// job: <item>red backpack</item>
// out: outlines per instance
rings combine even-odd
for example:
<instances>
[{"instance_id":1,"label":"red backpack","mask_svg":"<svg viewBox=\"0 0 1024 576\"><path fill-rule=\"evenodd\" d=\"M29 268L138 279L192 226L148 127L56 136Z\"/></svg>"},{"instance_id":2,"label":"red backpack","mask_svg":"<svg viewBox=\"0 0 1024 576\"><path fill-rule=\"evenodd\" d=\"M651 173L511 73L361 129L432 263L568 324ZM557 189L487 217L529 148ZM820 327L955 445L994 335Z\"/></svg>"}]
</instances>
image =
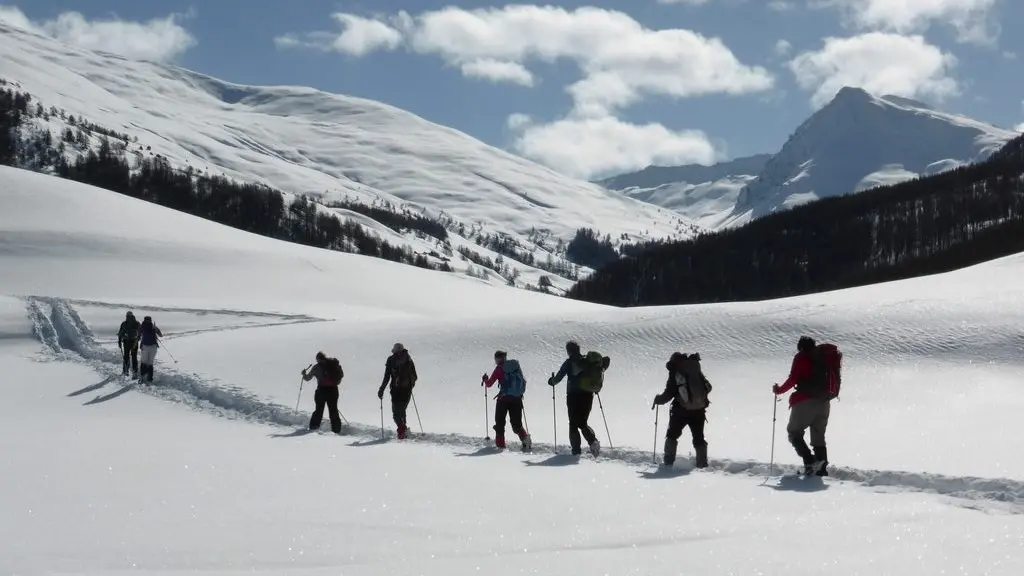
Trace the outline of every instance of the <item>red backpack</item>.
<instances>
[{"instance_id":1,"label":"red backpack","mask_svg":"<svg viewBox=\"0 0 1024 576\"><path fill-rule=\"evenodd\" d=\"M814 366L816 379L820 379L821 385L821 395L829 401L839 397L841 386L841 375L843 355L835 344L824 343L816 346Z\"/></svg>"}]
</instances>

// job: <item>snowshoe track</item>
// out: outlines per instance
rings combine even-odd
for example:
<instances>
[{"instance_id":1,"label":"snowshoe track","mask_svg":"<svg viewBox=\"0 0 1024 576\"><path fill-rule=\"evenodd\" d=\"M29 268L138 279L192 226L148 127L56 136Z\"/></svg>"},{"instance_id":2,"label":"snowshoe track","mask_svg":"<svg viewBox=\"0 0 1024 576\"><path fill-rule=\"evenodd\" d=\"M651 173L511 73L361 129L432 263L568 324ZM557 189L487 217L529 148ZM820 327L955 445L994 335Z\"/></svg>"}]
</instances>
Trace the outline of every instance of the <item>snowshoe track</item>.
<instances>
[{"instance_id":1,"label":"snowshoe track","mask_svg":"<svg viewBox=\"0 0 1024 576\"><path fill-rule=\"evenodd\" d=\"M852 482L866 486L902 491L922 492L958 499L961 506L989 511L996 505L1001 511L1024 515L1024 481L1002 478L959 477L925 473L857 469L829 466L829 481ZM295 428L307 426L307 417L288 407L267 401L246 390L184 373L163 364L159 381L151 386L134 386L135 391L226 418ZM98 345L86 324L67 300L29 296L27 306L35 335L46 347L54 359L83 362L113 381L120 377L120 355ZM455 433L414 433L405 441L455 447L493 447L492 440ZM763 478L769 474L769 463L755 461L711 458L706 471ZM649 450L602 447L601 455L595 460L645 467L657 466ZM359 436L370 442L380 440L380 427L350 422L344 430L347 434ZM557 453L551 445L534 441L531 452L514 451L524 456L551 455L567 456L565 445ZM775 464L772 479L797 473L797 466ZM693 467L688 463L676 463L675 470L687 471ZM394 432L387 431L386 439L395 438ZM593 459L588 455L581 460Z\"/></svg>"}]
</instances>

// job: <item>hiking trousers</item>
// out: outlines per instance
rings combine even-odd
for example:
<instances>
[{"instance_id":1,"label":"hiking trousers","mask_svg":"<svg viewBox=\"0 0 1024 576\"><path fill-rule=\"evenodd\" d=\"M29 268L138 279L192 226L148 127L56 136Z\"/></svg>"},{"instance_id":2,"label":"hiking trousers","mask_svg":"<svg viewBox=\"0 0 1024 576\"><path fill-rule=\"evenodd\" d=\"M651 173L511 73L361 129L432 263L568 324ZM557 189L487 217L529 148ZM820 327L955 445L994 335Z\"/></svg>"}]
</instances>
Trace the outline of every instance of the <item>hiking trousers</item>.
<instances>
[{"instance_id":1,"label":"hiking trousers","mask_svg":"<svg viewBox=\"0 0 1024 576\"><path fill-rule=\"evenodd\" d=\"M502 395L496 400L495 409L495 424L493 428L498 437L503 437L505 429L506 415L510 421L512 429L514 433L521 437L526 433L523 427L522 421L523 409L523 398L515 396L506 396Z\"/></svg>"},{"instance_id":2,"label":"hiking trousers","mask_svg":"<svg viewBox=\"0 0 1024 576\"><path fill-rule=\"evenodd\" d=\"M593 405L594 394L589 392L574 391L567 393L567 404L569 423L569 436L571 449L574 454L581 454L581 434L588 444L592 444L597 438L592 428L587 424Z\"/></svg>"},{"instance_id":3,"label":"hiking trousers","mask_svg":"<svg viewBox=\"0 0 1024 576\"><path fill-rule=\"evenodd\" d=\"M692 438L692 444L695 449L700 449L705 448L707 444L704 433L706 418L706 410L688 410L674 406L670 410L669 421L665 436L667 440L674 442L678 441L684 429L689 426Z\"/></svg>"},{"instance_id":4,"label":"hiking trousers","mask_svg":"<svg viewBox=\"0 0 1024 576\"><path fill-rule=\"evenodd\" d=\"M132 369L133 373L137 374L139 370L139 351L138 342L126 340L122 342L123 364L123 373L127 375L130 364Z\"/></svg>"},{"instance_id":5,"label":"hiking trousers","mask_svg":"<svg viewBox=\"0 0 1024 576\"><path fill-rule=\"evenodd\" d=\"M406 412L412 396L412 388L396 388L392 385L390 392L391 398L393 419L396 425L402 430L407 428L407 421Z\"/></svg>"},{"instance_id":6,"label":"hiking trousers","mask_svg":"<svg viewBox=\"0 0 1024 576\"><path fill-rule=\"evenodd\" d=\"M340 395L340 391L338 386L322 386L317 388L314 394L315 408L309 423L310 430L317 430L320 428L325 407L327 408L331 425L332 432L336 434L340 434L342 424L338 407L338 403Z\"/></svg>"},{"instance_id":7,"label":"hiking trousers","mask_svg":"<svg viewBox=\"0 0 1024 576\"><path fill-rule=\"evenodd\" d=\"M817 449L826 448L826 433L830 412L830 401L821 399L809 398L792 405L787 431L791 443L805 462L811 462L814 458L804 439L805 430L810 429L810 445Z\"/></svg>"}]
</instances>

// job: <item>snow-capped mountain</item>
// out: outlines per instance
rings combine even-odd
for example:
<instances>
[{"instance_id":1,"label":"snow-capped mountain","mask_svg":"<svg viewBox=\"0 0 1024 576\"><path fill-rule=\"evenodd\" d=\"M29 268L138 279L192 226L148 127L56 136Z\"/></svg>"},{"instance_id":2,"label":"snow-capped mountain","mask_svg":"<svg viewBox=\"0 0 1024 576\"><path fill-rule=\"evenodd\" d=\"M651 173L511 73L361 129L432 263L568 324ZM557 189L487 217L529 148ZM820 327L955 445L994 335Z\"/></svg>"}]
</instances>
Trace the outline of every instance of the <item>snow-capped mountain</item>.
<instances>
[{"instance_id":1,"label":"snow-capped mountain","mask_svg":"<svg viewBox=\"0 0 1024 576\"><path fill-rule=\"evenodd\" d=\"M938 111L921 102L894 96L874 97L863 89L846 87L840 90L830 103L806 120L771 159L759 175L741 191L734 210L725 225L742 224L754 218L809 201L863 190L948 170L957 166L985 159L1015 137L1018 133L962 116Z\"/></svg>"},{"instance_id":2,"label":"snow-capped mountain","mask_svg":"<svg viewBox=\"0 0 1024 576\"><path fill-rule=\"evenodd\" d=\"M709 166L655 167L605 180L600 183L631 197L669 208L710 229L741 225L757 217L815 199L844 194L940 172L988 157L1019 133L958 115L938 111L921 102L895 96L874 97L862 89L847 87L840 90L830 103L807 119L776 154L749 157Z\"/></svg>"},{"instance_id":3,"label":"snow-capped mountain","mask_svg":"<svg viewBox=\"0 0 1024 576\"><path fill-rule=\"evenodd\" d=\"M731 214L741 189L756 178L772 156L768 154L761 154L719 163L710 166L690 165L669 167L651 166L637 172L617 176L598 182L602 185L636 199L679 212L703 227L715 229Z\"/></svg>"},{"instance_id":4,"label":"snow-capped mountain","mask_svg":"<svg viewBox=\"0 0 1024 576\"><path fill-rule=\"evenodd\" d=\"M37 34L0 24L0 75L46 107L54 107L99 126L136 138L131 151L164 156L175 166L271 185L289 195L308 195L326 202L354 199L368 203L381 200L421 211L444 222L455 237L452 242L492 259L498 254L466 237L482 234L506 235L526 254L532 254L540 267L549 257L560 261L559 243L569 242L578 228L590 227L619 241L689 235L695 228L684 217L612 192L598 185L571 178L400 109L374 101L332 94L305 87L264 87L233 84L181 68L80 49ZM521 268L524 284L546 273L559 285L557 276L506 258L505 262ZM403 240L424 252L432 247L408 235ZM396 236L373 222L360 222L380 234ZM63 128L52 119L47 129L59 135ZM491 281L506 281L495 274Z\"/></svg>"}]
</instances>

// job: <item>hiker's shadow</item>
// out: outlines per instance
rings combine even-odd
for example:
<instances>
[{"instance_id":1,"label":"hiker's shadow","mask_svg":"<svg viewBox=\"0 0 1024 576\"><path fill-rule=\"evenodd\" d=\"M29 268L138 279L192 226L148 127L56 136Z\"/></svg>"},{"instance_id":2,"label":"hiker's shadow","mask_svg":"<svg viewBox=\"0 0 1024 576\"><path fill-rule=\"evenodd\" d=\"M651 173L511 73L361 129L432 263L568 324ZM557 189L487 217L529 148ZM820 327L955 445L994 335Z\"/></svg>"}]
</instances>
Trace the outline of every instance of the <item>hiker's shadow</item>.
<instances>
[{"instance_id":1,"label":"hiker's shadow","mask_svg":"<svg viewBox=\"0 0 1024 576\"><path fill-rule=\"evenodd\" d=\"M84 405L94 405L112 400L135 388L135 384L130 384L108 394L103 396L98 396L89 401L84 403Z\"/></svg>"},{"instance_id":2,"label":"hiker's shadow","mask_svg":"<svg viewBox=\"0 0 1024 576\"><path fill-rule=\"evenodd\" d=\"M356 447L363 447L381 445L386 443L390 440L387 438L378 438L371 440L362 440L350 443L349 446Z\"/></svg>"},{"instance_id":3,"label":"hiker's shadow","mask_svg":"<svg viewBox=\"0 0 1024 576\"><path fill-rule=\"evenodd\" d=\"M538 461L524 461L525 466L537 466L554 467L574 465L578 464L580 459L579 456L568 454L555 454L546 459Z\"/></svg>"},{"instance_id":4,"label":"hiker's shadow","mask_svg":"<svg viewBox=\"0 0 1024 576\"><path fill-rule=\"evenodd\" d=\"M269 436L272 438L289 438L300 437L308 435L317 431L307 428L301 428L293 431L293 432L286 434L270 434Z\"/></svg>"},{"instance_id":5,"label":"hiker's shadow","mask_svg":"<svg viewBox=\"0 0 1024 576\"><path fill-rule=\"evenodd\" d=\"M494 446L485 446L478 449L477 451L468 453L456 453L455 456L458 457L476 457L489 455L500 454L502 450Z\"/></svg>"},{"instance_id":6,"label":"hiker's shadow","mask_svg":"<svg viewBox=\"0 0 1024 576\"><path fill-rule=\"evenodd\" d=\"M822 477L814 476L805 477L795 476L783 476L778 479L776 484L766 484L775 490L782 491L812 493L827 490L828 486Z\"/></svg>"},{"instance_id":7,"label":"hiker's shadow","mask_svg":"<svg viewBox=\"0 0 1024 576\"><path fill-rule=\"evenodd\" d=\"M100 389L109 383L115 380L116 376L110 376L95 384L87 386L83 388L70 393L66 396L71 397L76 396Z\"/></svg>"},{"instance_id":8,"label":"hiker's shadow","mask_svg":"<svg viewBox=\"0 0 1024 576\"><path fill-rule=\"evenodd\" d=\"M672 466L660 466L653 470L644 470L637 472L642 478L650 480L655 479L671 479L689 475L693 469L691 468L680 468Z\"/></svg>"}]
</instances>

